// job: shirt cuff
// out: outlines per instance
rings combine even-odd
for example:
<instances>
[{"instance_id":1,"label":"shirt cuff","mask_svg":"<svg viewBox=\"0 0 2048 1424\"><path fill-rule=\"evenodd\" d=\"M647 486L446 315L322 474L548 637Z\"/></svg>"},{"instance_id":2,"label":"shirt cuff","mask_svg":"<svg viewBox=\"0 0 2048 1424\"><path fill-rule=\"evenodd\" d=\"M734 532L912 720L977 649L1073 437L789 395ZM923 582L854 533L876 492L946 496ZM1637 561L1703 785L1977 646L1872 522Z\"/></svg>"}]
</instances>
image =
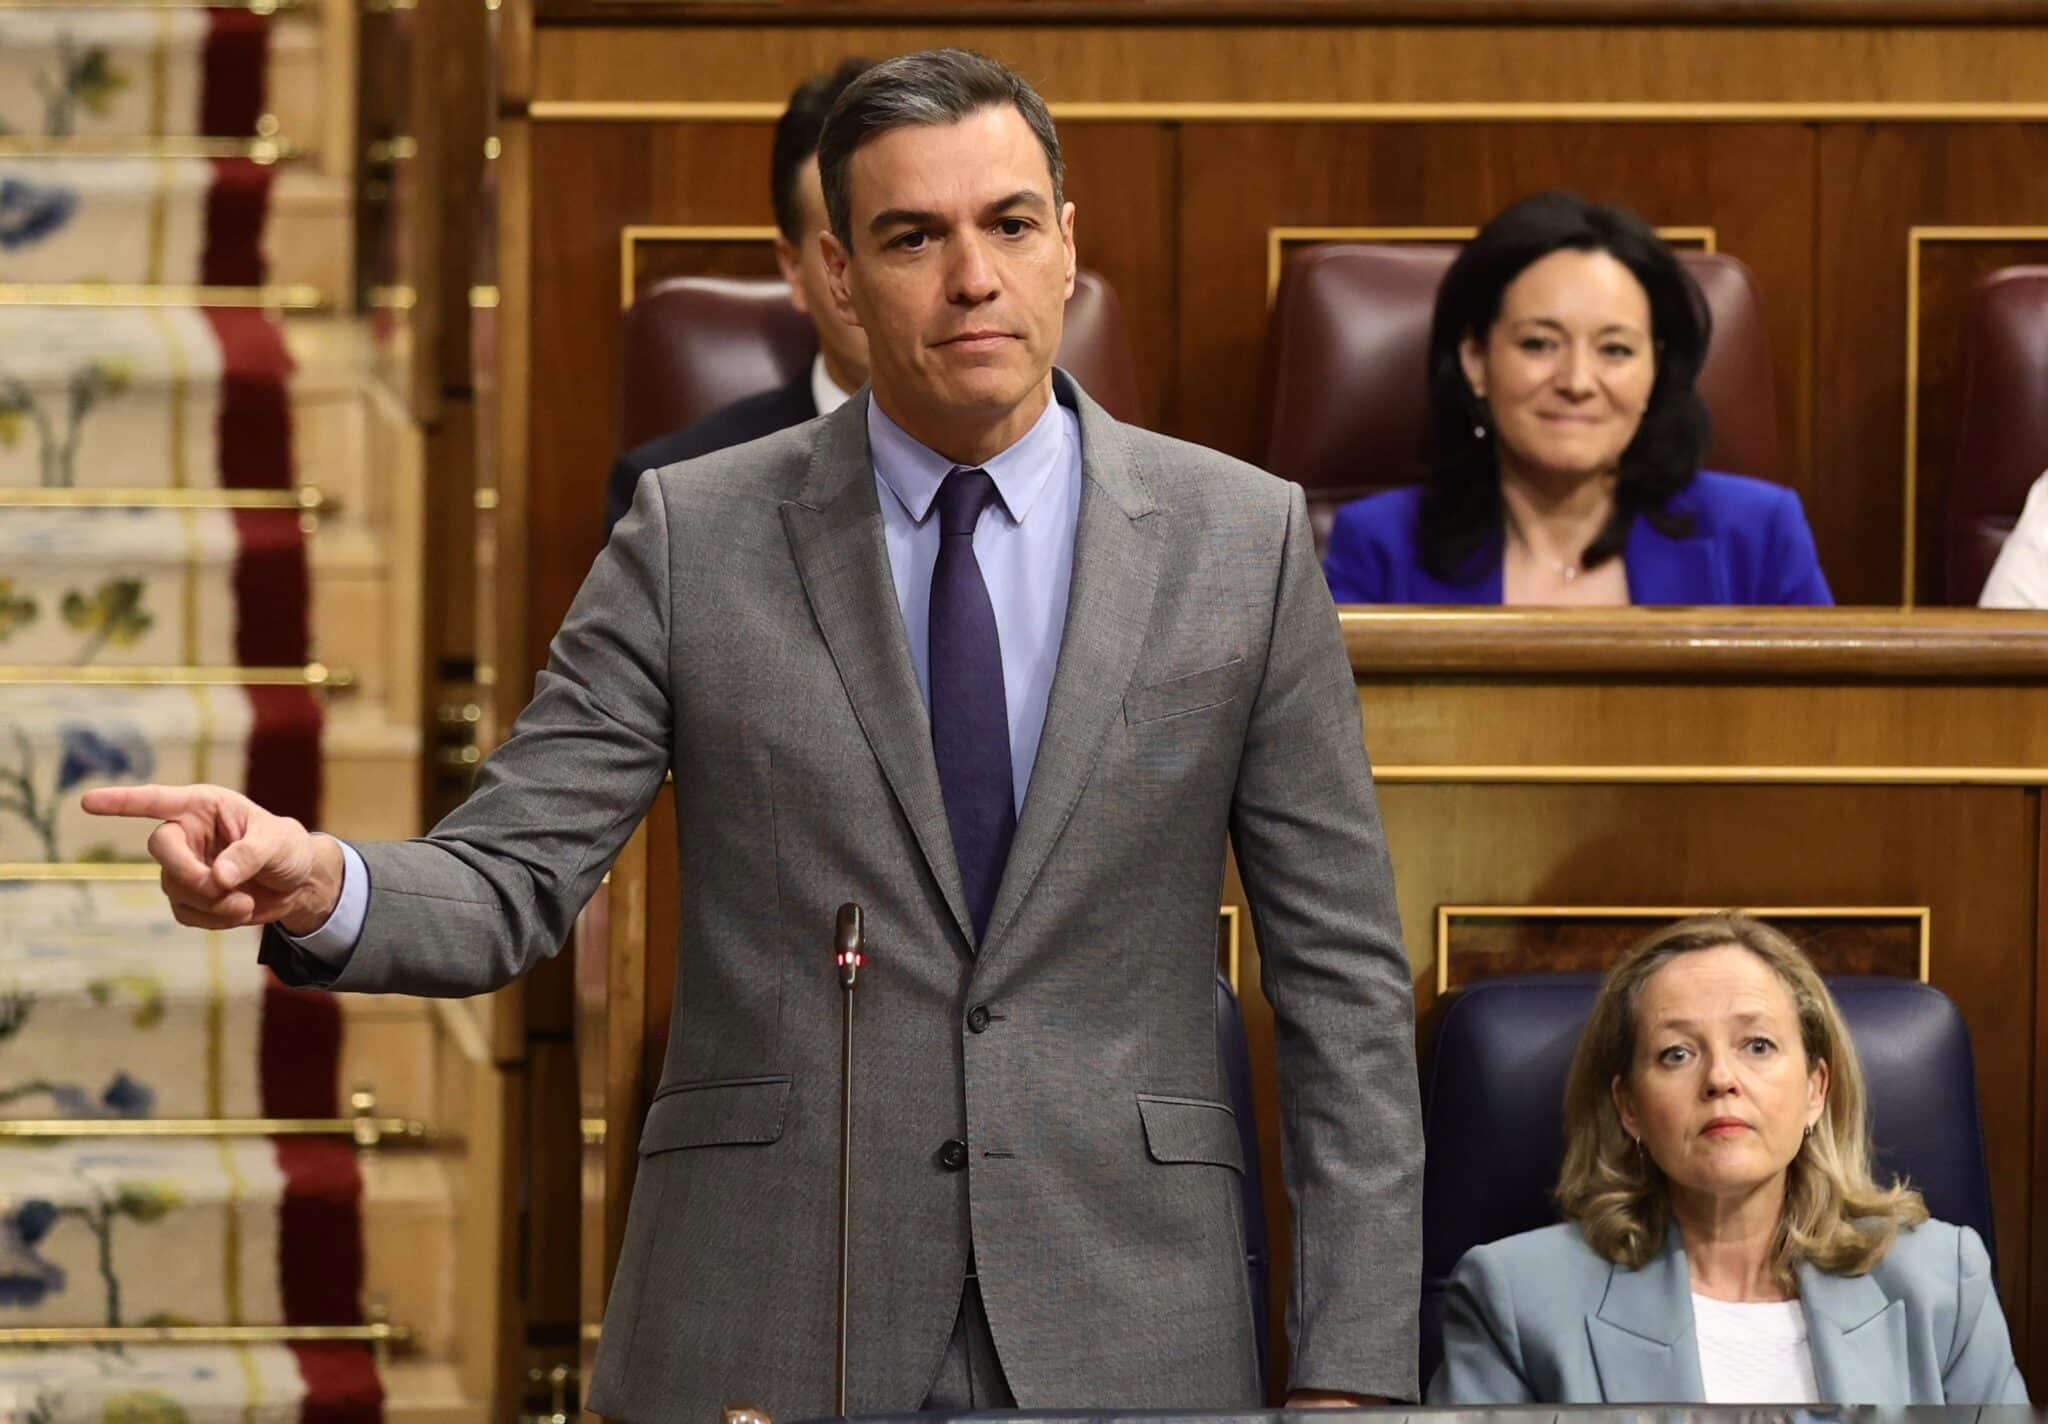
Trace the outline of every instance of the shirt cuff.
<instances>
[{"instance_id":1,"label":"shirt cuff","mask_svg":"<svg viewBox=\"0 0 2048 1424\"><path fill-rule=\"evenodd\" d=\"M352 954L360 938L367 911L369 880L367 868L358 852L347 841L337 841L342 853L344 868L340 892L335 906L325 923L305 936L295 936L279 928L287 940L334 968L341 968Z\"/></svg>"}]
</instances>

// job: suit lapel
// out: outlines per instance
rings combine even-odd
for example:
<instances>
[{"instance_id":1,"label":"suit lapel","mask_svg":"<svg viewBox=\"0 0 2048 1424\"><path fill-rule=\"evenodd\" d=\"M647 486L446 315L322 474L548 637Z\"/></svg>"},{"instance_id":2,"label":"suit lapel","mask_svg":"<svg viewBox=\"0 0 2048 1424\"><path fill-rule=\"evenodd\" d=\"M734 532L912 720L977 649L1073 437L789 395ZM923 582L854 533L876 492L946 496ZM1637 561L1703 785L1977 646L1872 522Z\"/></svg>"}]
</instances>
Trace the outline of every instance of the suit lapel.
<instances>
[{"instance_id":1,"label":"suit lapel","mask_svg":"<svg viewBox=\"0 0 2048 1424\"><path fill-rule=\"evenodd\" d=\"M1061 372L1054 372L1059 391L1077 410L1081 426L1083 479L1068 603L1059 655L1031 779L983 947L996 943L1014 918L1079 799L1115 719L1147 635L1161 561L1160 534L1151 516L1157 509L1117 423Z\"/></svg>"},{"instance_id":2,"label":"suit lapel","mask_svg":"<svg viewBox=\"0 0 2048 1424\"><path fill-rule=\"evenodd\" d=\"M1904 1301L1890 1299L1870 1276L1838 1276L1802 1265L1799 1280L1819 1394L1824 1402L1878 1405L1912 1404Z\"/></svg>"},{"instance_id":3,"label":"suit lapel","mask_svg":"<svg viewBox=\"0 0 2048 1424\"><path fill-rule=\"evenodd\" d=\"M863 392L821 422L809 473L799 498L781 505L785 528L806 595L860 725L967 944L974 941L932 751L929 720L910 659L891 572L866 438L866 396Z\"/></svg>"},{"instance_id":4,"label":"suit lapel","mask_svg":"<svg viewBox=\"0 0 2048 1424\"><path fill-rule=\"evenodd\" d=\"M1664 1251L1636 1272L1614 1267L1599 1311L1586 1317L1586 1327L1605 1403L1702 1403L1704 1398L1686 1262L1676 1230L1668 1233Z\"/></svg>"}]
</instances>

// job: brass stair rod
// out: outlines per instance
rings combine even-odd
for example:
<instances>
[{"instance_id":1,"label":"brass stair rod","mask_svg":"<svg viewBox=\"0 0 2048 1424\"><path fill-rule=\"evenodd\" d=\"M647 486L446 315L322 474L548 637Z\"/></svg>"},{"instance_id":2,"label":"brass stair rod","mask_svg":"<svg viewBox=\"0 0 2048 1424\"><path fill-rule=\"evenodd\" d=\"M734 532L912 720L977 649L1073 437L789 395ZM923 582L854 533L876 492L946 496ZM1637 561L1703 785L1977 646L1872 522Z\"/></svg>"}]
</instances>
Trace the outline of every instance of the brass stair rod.
<instances>
[{"instance_id":1,"label":"brass stair rod","mask_svg":"<svg viewBox=\"0 0 2048 1424\"><path fill-rule=\"evenodd\" d=\"M360 1146L426 1145L436 1140L424 1123L406 1118L341 1117L337 1118L159 1119L24 1119L0 1120L0 1138L208 1138L298 1136L352 1136Z\"/></svg>"}]
</instances>

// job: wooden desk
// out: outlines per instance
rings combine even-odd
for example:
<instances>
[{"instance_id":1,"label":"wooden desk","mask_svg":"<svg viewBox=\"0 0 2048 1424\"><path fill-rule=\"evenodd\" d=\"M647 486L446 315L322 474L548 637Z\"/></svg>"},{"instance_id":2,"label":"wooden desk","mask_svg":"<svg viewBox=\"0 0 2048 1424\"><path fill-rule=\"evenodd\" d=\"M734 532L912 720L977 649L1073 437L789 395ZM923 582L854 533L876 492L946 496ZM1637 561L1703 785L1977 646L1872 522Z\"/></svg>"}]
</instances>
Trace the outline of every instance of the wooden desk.
<instances>
[{"instance_id":1,"label":"wooden desk","mask_svg":"<svg viewBox=\"0 0 2048 1424\"><path fill-rule=\"evenodd\" d=\"M2043 788L2048 786L2048 618L2031 615L1759 610L1599 613L1346 610L1343 619L1396 874L1419 1011L1426 1025L1440 988L1496 971L1574 968L1605 960L1625 937L1684 910L1768 906L1829 967L1925 976L1958 1002L1973 1032L1997 1223L2000 1290L2028 1376L2048 1380L2048 1054L2038 1050L2048 1011L2037 969L2043 946ZM609 1034L584 1040L586 1112L609 1124L586 1181L588 1210L603 1213L590 1280L607 1279L634 1162L632 1146L665 1049L677 888L667 793L612 872L608 980L588 1003ZM1240 990L1253 1054L1272 1241L1290 1239L1278 1170L1271 1011L1259 989L1258 946L1242 913ZM1275 1316L1286 1289L1284 1253L1276 1253ZM1229 901L1244 904L1233 872Z\"/></svg>"}]
</instances>

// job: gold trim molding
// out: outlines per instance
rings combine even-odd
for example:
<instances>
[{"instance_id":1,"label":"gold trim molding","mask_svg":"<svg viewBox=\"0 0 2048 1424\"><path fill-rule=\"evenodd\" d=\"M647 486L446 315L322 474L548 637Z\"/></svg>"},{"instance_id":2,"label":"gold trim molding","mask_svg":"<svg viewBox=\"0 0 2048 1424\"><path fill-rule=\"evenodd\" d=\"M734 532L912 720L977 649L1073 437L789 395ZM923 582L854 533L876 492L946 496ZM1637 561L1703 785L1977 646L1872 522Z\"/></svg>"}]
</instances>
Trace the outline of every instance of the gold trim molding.
<instances>
[{"instance_id":1,"label":"gold trim molding","mask_svg":"<svg viewBox=\"0 0 2048 1424\"><path fill-rule=\"evenodd\" d=\"M82 1345L257 1344L301 1342L344 1342L391 1346L409 1344L413 1337L412 1327L382 1323L360 1325L238 1326L22 1327L0 1328L0 1347Z\"/></svg>"},{"instance_id":2,"label":"gold trim molding","mask_svg":"<svg viewBox=\"0 0 2048 1424\"><path fill-rule=\"evenodd\" d=\"M1415 243L1438 242L1467 242L1478 233L1477 226L1384 225L1380 226L1277 226L1267 228L1267 271L1266 298L1269 311L1276 296L1287 245L1340 242ZM1654 229L1660 237L1671 243L1698 243L1708 254L1718 251L1718 232L1713 226L1673 226Z\"/></svg>"},{"instance_id":3,"label":"gold trim molding","mask_svg":"<svg viewBox=\"0 0 2048 1424\"><path fill-rule=\"evenodd\" d=\"M2048 226L2032 225L2004 226L1912 225L1907 233L1905 394L1903 486L1902 588L1901 607L1916 607L1916 579L1919 544L1917 522L1920 341L1922 248L1927 243L2007 242L2048 241Z\"/></svg>"},{"instance_id":4,"label":"gold trim molding","mask_svg":"<svg viewBox=\"0 0 2048 1424\"><path fill-rule=\"evenodd\" d=\"M96 283L46 284L0 283L0 306L191 307L206 306L301 311L324 310L328 304L320 290L306 285L258 286L157 285Z\"/></svg>"},{"instance_id":5,"label":"gold trim molding","mask_svg":"<svg viewBox=\"0 0 2048 1424\"><path fill-rule=\"evenodd\" d=\"M291 141L270 136L247 138L188 136L154 138L82 136L52 137L22 135L0 135L0 160L187 159L247 159L265 167L302 155Z\"/></svg>"},{"instance_id":6,"label":"gold trim molding","mask_svg":"<svg viewBox=\"0 0 2048 1424\"><path fill-rule=\"evenodd\" d=\"M1552 919L1650 919L1671 921L1738 908L1740 912L1767 921L1782 917L1803 920L1850 919L1889 919L1915 922L1918 930L1918 983L1929 983L1931 964L1931 906L1827 906L1781 907L1679 906L1439 905L1436 910L1435 951L1437 995L1449 993L1451 920Z\"/></svg>"},{"instance_id":7,"label":"gold trim molding","mask_svg":"<svg viewBox=\"0 0 2048 1424\"><path fill-rule=\"evenodd\" d=\"M1241 976L1241 913L1238 905L1231 904L1220 906L1220 929L1225 937L1225 961L1224 972L1234 994L1242 999Z\"/></svg>"},{"instance_id":8,"label":"gold trim molding","mask_svg":"<svg viewBox=\"0 0 2048 1424\"><path fill-rule=\"evenodd\" d=\"M621 311L629 310L635 298L634 265L636 247L641 242L772 242L779 232L774 225L663 225L629 224L620 230L620 293ZM778 117L781 106L775 106Z\"/></svg>"},{"instance_id":9,"label":"gold trim molding","mask_svg":"<svg viewBox=\"0 0 2048 1424\"><path fill-rule=\"evenodd\" d=\"M301 686L337 690L354 685L354 674L315 662L301 666L251 667L0 665L0 685L185 686Z\"/></svg>"},{"instance_id":10,"label":"gold trim molding","mask_svg":"<svg viewBox=\"0 0 2048 1424\"><path fill-rule=\"evenodd\" d=\"M330 514L337 506L318 485L303 485L294 489L172 488L48 488L40 487L0 488L0 508L156 508L179 509L279 509L311 514Z\"/></svg>"},{"instance_id":11,"label":"gold trim molding","mask_svg":"<svg viewBox=\"0 0 2048 1424\"><path fill-rule=\"evenodd\" d=\"M1467 101L1449 102L1355 102L1067 101L1048 105L1059 122L1336 123L1630 122L1634 123L1869 122L2036 122L2048 120L2048 102L1987 101L1923 102L1636 102ZM527 116L535 122L775 122L785 107L784 101L533 100L527 107Z\"/></svg>"},{"instance_id":12,"label":"gold trim molding","mask_svg":"<svg viewBox=\"0 0 2048 1424\"><path fill-rule=\"evenodd\" d=\"M133 1139L333 1136L350 1137L363 1147L428 1144L433 1136L423 1122L396 1117L350 1117L346 1118L154 1119L0 1119L0 1139Z\"/></svg>"},{"instance_id":13,"label":"gold trim molding","mask_svg":"<svg viewBox=\"0 0 2048 1424\"><path fill-rule=\"evenodd\" d=\"M1373 779L1380 784L1521 784L1664 785L1689 784L1786 785L2005 786L2048 786L2048 767L1749 765L1534 765L1387 764L1373 767Z\"/></svg>"}]
</instances>

